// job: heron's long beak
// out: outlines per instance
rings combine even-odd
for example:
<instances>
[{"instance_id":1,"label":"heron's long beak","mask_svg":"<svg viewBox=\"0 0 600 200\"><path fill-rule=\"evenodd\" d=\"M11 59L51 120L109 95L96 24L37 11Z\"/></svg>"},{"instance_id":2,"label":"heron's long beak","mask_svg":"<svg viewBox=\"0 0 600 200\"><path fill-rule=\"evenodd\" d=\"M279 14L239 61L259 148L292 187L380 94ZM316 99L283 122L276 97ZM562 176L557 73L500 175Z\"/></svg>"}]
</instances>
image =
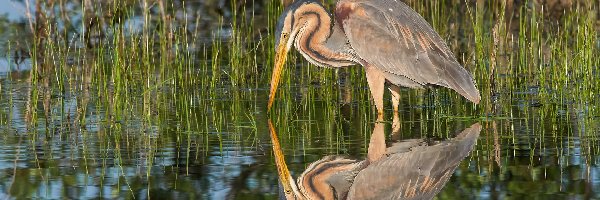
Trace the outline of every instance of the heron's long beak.
<instances>
[{"instance_id":1,"label":"heron's long beak","mask_svg":"<svg viewBox=\"0 0 600 200\"><path fill-rule=\"evenodd\" d=\"M287 54L289 50L286 45L288 41L287 40L282 38L283 40L284 41L280 41L279 45L277 48L275 59L275 67L272 75L270 92L268 104L268 112L271 109L279 83L283 68L283 66L285 63L287 56Z\"/></svg>"},{"instance_id":2,"label":"heron's long beak","mask_svg":"<svg viewBox=\"0 0 600 200\"><path fill-rule=\"evenodd\" d=\"M287 166L285 162L284 155L281 149L277 134L272 124L271 120L268 120L268 122L273 149L275 157L275 161L277 168L280 182L283 187L286 198L293 197L294 193L294 189L292 184L294 184L293 179L291 176Z\"/></svg>"}]
</instances>

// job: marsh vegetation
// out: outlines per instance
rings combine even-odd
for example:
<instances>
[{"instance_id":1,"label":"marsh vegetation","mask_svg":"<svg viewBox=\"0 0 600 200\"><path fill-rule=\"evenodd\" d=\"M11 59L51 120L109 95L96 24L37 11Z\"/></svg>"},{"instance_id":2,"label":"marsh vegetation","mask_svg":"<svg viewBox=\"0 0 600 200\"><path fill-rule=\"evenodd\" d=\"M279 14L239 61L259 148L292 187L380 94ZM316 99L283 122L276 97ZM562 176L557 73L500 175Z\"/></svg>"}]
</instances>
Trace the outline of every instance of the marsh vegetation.
<instances>
[{"instance_id":1,"label":"marsh vegetation","mask_svg":"<svg viewBox=\"0 0 600 200\"><path fill-rule=\"evenodd\" d=\"M277 174L272 155L267 119L273 121L292 173L301 173L308 164L326 155L365 156L375 116L363 70L360 66L336 70L312 66L297 53L290 54L277 99L270 113L266 109L269 83L274 57L274 25L283 8L279 1L194 1L132 0L128 1L0 0L3 5L13 6L18 14L0 15L0 198L108 198L275 199L278 195ZM455 199L459 197L516 199L535 198L600 198L600 38L599 6L597 1L541 0L512 1L454 0L423 1L407 0L406 2L424 17L446 41L458 59L474 76L483 99L477 106L447 89L425 90L403 89L401 95L400 126L392 129L390 121L386 128L386 139L391 140L418 138L452 138L453 134L476 122L483 126L475 149L461 164L437 199ZM332 10L336 2L328 0L323 4Z\"/></svg>"}]
</instances>

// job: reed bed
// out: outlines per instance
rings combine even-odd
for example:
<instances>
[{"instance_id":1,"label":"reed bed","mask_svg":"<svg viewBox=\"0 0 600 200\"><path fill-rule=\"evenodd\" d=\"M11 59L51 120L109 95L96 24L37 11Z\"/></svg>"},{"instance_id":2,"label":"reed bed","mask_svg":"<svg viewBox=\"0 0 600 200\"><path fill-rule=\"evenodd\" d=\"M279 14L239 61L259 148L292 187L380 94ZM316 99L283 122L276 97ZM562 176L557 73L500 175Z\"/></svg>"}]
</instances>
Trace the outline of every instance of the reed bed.
<instances>
[{"instance_id":1,"label":"reed bed","mask_svg":"<svg viewBox=\"0 0 600 200\"><path fill-rule=\"evenodd\" d=\"M358 66L341 69L325 69L312 66L297 53L290 54L273 112L266 113L267 90L274 59L274 25L283 8L278 2L232 1L227 3L226 14L214 15L199 13L197 2L132 0L99 2L36 1L37 13L31 13L31 37L26 40L31 69L17 73L26 84L22 89L4 80L0 87L1 97L0 124L4 133L27 136L30 149L41 152L39 160L51 159L52 146L48 141L72 141L75 157L84 158L83 167L91 172L94 166L125 166L131 157L145 161L140 165L145 175L148 196L152 196L152 171L165 153L174 153L181 163L161 169L190 174L190 164L211 164L210 156L231 156L239 151L266 152L262 141L269 141L266 121L270 119L275 123L286 153L299 160L289 166L299 173L307 163L327 154L365 154L375 116L363 70ZM598 3L574 3L557 16L535 1L527 1L521 5L512 2L442 0L438 1L406 1L409 5L423 15L446 41L464 67L471 71L482 94L481 104L473 105L457 94L446 89L428 90L402 90L400 138L423 136L447 138L458 129L476 122L485 123L486 131L471 160L460 166L461 171L488 171L490 176L466 177L463 181L474 184L500 179L503 173L520 171L518 167L501 167L525 161L512 159L527 150L532 169L546 170L537 160L549 155L563 159L568 153L562 151L577 145L586 163L593 165L600 150L598 145L600 84L600 56ZM125 185L134 197L140 186L125 179L120 184ZM15 39L7 45L9 62L14 63ZM335 1L325 1L325 5L333 9ZM123 177L127 174L123 167L116 168ZM14 119L15 112L23 112L21 118ZM576 145L573 138L582 139Z\"/></svg>"}]
</instances>

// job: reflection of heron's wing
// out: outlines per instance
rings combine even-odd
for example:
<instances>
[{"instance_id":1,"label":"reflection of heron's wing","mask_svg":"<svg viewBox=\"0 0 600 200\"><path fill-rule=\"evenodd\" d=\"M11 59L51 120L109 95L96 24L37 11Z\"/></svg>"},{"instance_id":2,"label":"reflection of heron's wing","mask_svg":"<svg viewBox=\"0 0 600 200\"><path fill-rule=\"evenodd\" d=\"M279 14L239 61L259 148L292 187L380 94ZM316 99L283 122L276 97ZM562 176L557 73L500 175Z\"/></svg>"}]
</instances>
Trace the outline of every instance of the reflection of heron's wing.
<instances>
[{"instance_id":1,"label":"reflection of heron's wing","mask_svg":"<svg viewBox=\"0 0 600 200\"><path fill-rule=\"evenodd\" d=\"M480 124L476 124L465 130L453 140L442 142L433 146L419 146L410 148L410 151L404 152L393 153L371 164L366 168L358 173L348 195L348 199L430 199L438 193L453 173L458 165L469 153L473 147L481 129Z\"/></svg>"}]
</instances>

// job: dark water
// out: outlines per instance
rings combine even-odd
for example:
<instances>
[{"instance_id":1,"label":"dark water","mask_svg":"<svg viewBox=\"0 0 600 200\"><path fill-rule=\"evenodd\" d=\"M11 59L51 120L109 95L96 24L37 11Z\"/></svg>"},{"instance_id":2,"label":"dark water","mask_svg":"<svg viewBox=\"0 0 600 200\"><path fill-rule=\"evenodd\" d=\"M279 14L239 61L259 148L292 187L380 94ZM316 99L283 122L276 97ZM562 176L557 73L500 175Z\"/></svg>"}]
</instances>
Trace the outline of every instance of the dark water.
<instances>
[{"instance_id":1,"label":"dark water","mask_svg":"<svg viewBox=\"0 0 600 200\"><path fill-rule=\"evenodd\" d=\"M211 88L220 92L220 96L209 96L200 88L185 88L191 92L181 92L175 83L167 82L157 91L145 92L133 85L131 90L124 94L95 85L94 75L86 72L91 66L70 65L65 75L67 81L59 83L55 76L40 78L34 84L31 77L32 61L27 58L17 64L14 58L1 57L0 63L0 199L149 199L277 199L279 195L278 177L268 124L272 119L291 174L296 179L311 163L329 155L338 155L357 160L365 160L371 137L377 125L364 83L351 85L349 98L344 85L330 87L316 83L290 85L291 94L283 94L275 108L279 110L270 115L266 113L267 82L245 87L233 87L227 81L222 88ZM445 199L600 199L600 140L600 118L597 114L598 105L571 101L559 103L545 101L534 85L528 86L501 89L494 104L500 114L486 118L469 114L476 106L442 92L404 90L398 127L393 128L392 115L388 109L382 130L387 147L406 141L422 140L431 145L452 141L460 132L478 122L482 127L473 147L458 164L452 174L434 198ZM22 2L0 1L2 5L16 5L15 9L0 9L4 30L0 43L6 52L8 40L15 41L14 34L7 30L26 30L23 15L14 11L23 6ZM145 83L143 78L134 78L141 84Z\"/></svg>"}]
</instances>

